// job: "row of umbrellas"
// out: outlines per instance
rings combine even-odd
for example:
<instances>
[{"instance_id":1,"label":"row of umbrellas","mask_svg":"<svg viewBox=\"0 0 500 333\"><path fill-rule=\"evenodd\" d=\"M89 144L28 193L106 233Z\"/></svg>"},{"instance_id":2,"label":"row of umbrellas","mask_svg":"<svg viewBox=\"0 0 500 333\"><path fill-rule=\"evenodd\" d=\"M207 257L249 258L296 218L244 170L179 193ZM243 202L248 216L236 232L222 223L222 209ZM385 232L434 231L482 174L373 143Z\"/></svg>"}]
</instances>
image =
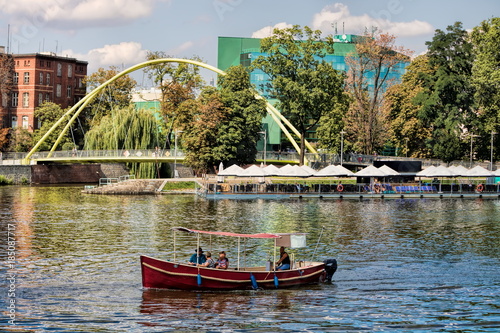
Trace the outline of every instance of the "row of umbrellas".
<instances>
[{"instance_id":1,"label":"row of umbrellas","mask_svg":"<svg viewBox=\"0 0 500 333\"><path fill-rule=\"evenodd\" d=\"M320 177L386 177L399 176L400 173L385 165L378 168L371 165L355 173L340 165L330 165L318 171L313 169L308 166L286 165L280 168L271 164L267 166L262 166L253 165L244 169L234 164L224 170L222 163L219 167L218 176L258 177L274 176L295 177L309 177L313 176ZM449 167L441 166L436 167L431 166L415 174L418 177L481 177L500 176L500 169L495 172L492 172L480 166L469 169L462 166L453 166Z\"/></svg>"}]
</instances>

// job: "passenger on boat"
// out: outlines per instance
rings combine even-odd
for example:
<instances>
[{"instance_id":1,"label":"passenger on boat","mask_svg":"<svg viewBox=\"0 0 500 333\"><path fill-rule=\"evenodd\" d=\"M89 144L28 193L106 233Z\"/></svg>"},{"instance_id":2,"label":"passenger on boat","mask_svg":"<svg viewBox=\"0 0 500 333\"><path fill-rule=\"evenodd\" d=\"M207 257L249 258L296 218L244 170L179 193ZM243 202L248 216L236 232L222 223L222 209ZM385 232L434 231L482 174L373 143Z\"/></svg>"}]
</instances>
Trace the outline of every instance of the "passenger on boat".
<instances>
[{"instance_id":1,"label":"passenger on boat","mask_svg":"<svg viewBox=\"0 0 500 333\"><path fill-rule=\"evenodd\" d=\"M229 266L229 261L224 251L221 251L219 254L219 258L217 262L217 264L215 268L222 269L227 269Z\"/></svg>"},{"instance_id":2,"label":"passenger on boat","mask_svg":"<svg viewBox=\"0 0 500 333\"><path fill-rule=\"evenodd\" d=\"M211 254L211 252L207 251L206 255L206 259L205 263L201 264L200 264L197 266L211 268L215 268L216 264L216 262L212 259Z\"/></svg>"},{"instance_id":3,"label":"passenger on boat","mask_svg":"<svg viewBox=\"0 0 500 333\"><path fill-rule=\"evenodd\" d=\"M194 253L191 257L189 261L190 266L191 265L202 264L206 262L206 257L203 253L203 251L201 247L199 247L197 253ZM194 251L196 252L196 250Z\"/></svg>"},{"instance_id":4,"label":"passenger on boat","mask_svg":"<svg viewBox=\"0 0 500 333\"><path fill-rule=\"evenodd\" d=\"M277 270L289 270L290 268L290 257L289 257L287 252L285 252L285 247L281 246L280 249L280 259L276 262Z\"/></svg>"}]
</instances>

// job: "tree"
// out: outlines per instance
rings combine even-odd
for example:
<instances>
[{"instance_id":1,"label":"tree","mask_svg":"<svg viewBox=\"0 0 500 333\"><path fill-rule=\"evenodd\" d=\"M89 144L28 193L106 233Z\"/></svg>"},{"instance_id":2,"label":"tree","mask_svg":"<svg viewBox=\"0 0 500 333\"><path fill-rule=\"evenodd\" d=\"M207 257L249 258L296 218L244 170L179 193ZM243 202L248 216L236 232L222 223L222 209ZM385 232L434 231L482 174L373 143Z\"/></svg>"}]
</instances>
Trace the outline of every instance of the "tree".
<instances>
[{"instance_id":1,"label":"tree","mask_svg":"<svg viewBox=\"0 0 500 333\"><path fill-rule=\"evenodd\" d=\"M201 88L203 84L203 80L199 73L199 68L193 65L182 63L177 64L171 63L162 63L148 66L145 71L148 75L161 90L161 112L163 116L167 131L167 138L170 138L173 131L180 126L177 125L178 109L181 104L185 101L196 98L196 91ZM152 60L170 57L166 53L157 51L158 52L148 52L147 56L147 60ZM193 60L201 61L198 57L194 57Z\"/></svg>"},{"instance_id":2,"label":"tree","mask_svg":"<svg viewBox=\"0 0 500 333\"><path fill-rule=\"evenodd\" d=\"M386 89L397 82L395 74L400 67L409 60L410 50L395 46L395 36L375 31L371 33L366 32L356 43L356 51L346 57L346 63L349 68L347 75L347 87L353 101L345 118L346 127L349 138L353 141L355 149L366 154L371 154L382 148L387 138L387 120L382 108L383 100L383 95Z\"/></svg>"},{"instance_id":3,"label":"tree","mask_svg":"<svg viewBox=\"0 0 500 333\"><path fill-rule=\"evenodd\" d=\"M85 150L134 150L153 149L159 145L160 137L160 123L151 111L141 109L137 110L132 104L124 108L115 107L110 114L104 116L98 124L93 126L85 135ZM151 163L127 163L132 173L141 178L153 178L159 174L158 170L164 168L163 174L169 174L167 165Z\"/></svg>"},{"instance_id":4,"label":"tree","mask_svg":"<svg viewBox=\"0 0 500 333\"><path fill-rule=\"evenodd\" d=\"M490 142L487 140L492 131L500 132L500 54L498 50L500 50L500 18L496 17L484 21L478 26L474 28L471 34L471 41L475 58L472 68L472 84L475 90L474 96L478 109L478 114L481 125L478 129L483 141L487 141L483 147L483 154L489 160L489 149L484 149L489 147Z\"/></svg>"},{"instance_id":5,"label":"tree","mask_svg":"<svg viewBox=\"0 0 500 333\"><path fill-rule=\"evenodd\" d=\"M306 26L302 30L301 26L296 25L291 28L275 29L271 37L265 38L261 41L261 51L268 54L264 56L259 56L253 63L254 67L260 69L270 77L270 85L264 88L273 96L279 100L277 107L284 116L297 128L301 135L300 152L300 164L304 164L305 150L305 137L307 132L315 127L323 116L333 110L338 103L342 103L342 95L344 84L344 76L323 59L326 55L333 52L333 41L332 37L322 38L319 30L314 31Z\"/></svg>"},{"instance_id":6,"label":"tree","mask_svg":"<svg viewBox=\"0 0 500 333\"><path fill-rule=\"evenodd\" d=\"M428 50L429 67L436 69L431 73L423 76L423 90L416 96L416 101L421 104L422 108L419 112L419 117L428 128L432 128L432 139L428 141L428 146L432 149L434 156L448 162L467 156L467 141L470 141L470 135L477 131L477 116L474 110L474 89L469 80L472 74L473 54L473 48L469 40L467 31L463 29L461 22L457 22L452 26L447 26L447 32L437 29L432 41L426 43Z\"/></svg>"},{"instance_id":7,"label":"tree","mask_svg":"<svg viewBox=\"0 0 500 333\"><path fill-rule=\"evenodd\" d=\"M266 110L264 101L255 99L255 93L250 83L248 72L241 66L229 68L227 75L219 77L220 90L210 87L205 87L196 101L190 100L182 103L179 109L179 125L183 129L182 139L183 147L187 150L185 162L191 166L198 172L205 172L222 162L227 165L232 163L245 164L254 162L257 151L256 146L264 117Z\"/></svg>"},{"instance_id":8,"label":"tree","mask_svg":"<svg viewBox=\"0 0 500 333\"><path fill-rule=\"evenodd\" d=\"M331 111L326 113L320 118L319 124L316 130L318 141L318 147L326 150L330 153L339 154L341 145L341 133L345 128L345 122L344 122L347 111L349 108L350 99L348 94L344 92L343 98L339 98L339 101ZM349 144L344 137L344 151L348 151Z\"/></svg>"},{"instance_id":9,"label":"tree","mask_svg":"<svg viewBox=\"0 0 500 333\"><path fill-rule=\"evenodd\" d=\"M122 108L128 107L132 99L132 92L138 83L128 75L124 75L107 86L102 93L97 96L93 101L89 103L86 114L88 123L93 126L100 123L101 118L109 114L115 107ZM120 73L119 68L112 66L107 70L100 68L95 72L85 78L84 82L89 90L93 90L107 81L116 75Z\"/></svg>"},{"instance_id":10,"label":"tree","mask_svg":"<svg viewBox=\"0 0 500 333\"><path fill-rule=\"evenodd\" d=\"M419 116L422 105L415 101L416 96L423 91L423 82L422 74L431 75L435 71L430 67L427 55L423 55L414 59L406 69L407 71L402 78L402 82L388 88L384 97L384 113L387 115L389 123L389 133L391 140L396 147L400 147L403 154L411 157L428 158L432 156L432 152L427 145L427 141L432 137L432 127L427 126L428 122L423 121Z\"/></svg>"},{"instance_id":11,"label":"tree","mask_svg":"<svg viewBox=\"0 0 500 333\"><path fill-rule=\"evenodd\" d=\"M64 115L67 110L62 109L58 104L51 102L44 102L43 104L35 109L34 115L41 123L41 127L33 132L33 140L35 143L39 141L58 120ZM55 131L53 131L39 148L42 151L47 151L51 149L57 138L66 124L67 123L62 122ZM57 149L67 149L70 145L72 148L75 144L72 139L70 129L62 139Z\"/></svg>"},{"instance_id":12,"label":"tree","mask_svg":"<svg viewBox=\"0 0 500 333\"><path fill-rule=\"evenodd\" d=\"M13 75L15 71L14 61L12 56L4 53L0 53L0 99L3 105L10 105L10 98L11 92L13 88ZM6 118L2 120L7 123L7 119ZM4 128L8 126L7 124L3 124ZM2 126L1 122L0 126Z\"/></svg>"},{"instance_id":13,"label":"tree","mask_svg":"<svg viewBox=\"0 0 500 333\"><path fill-rule=\"evenodd\" d=\"M10 139L9 144L8 151L21 152L28 152L32 148L33 144L33 134L26 129L22 128L10 129Z\"/></svg>"}]
</instances>

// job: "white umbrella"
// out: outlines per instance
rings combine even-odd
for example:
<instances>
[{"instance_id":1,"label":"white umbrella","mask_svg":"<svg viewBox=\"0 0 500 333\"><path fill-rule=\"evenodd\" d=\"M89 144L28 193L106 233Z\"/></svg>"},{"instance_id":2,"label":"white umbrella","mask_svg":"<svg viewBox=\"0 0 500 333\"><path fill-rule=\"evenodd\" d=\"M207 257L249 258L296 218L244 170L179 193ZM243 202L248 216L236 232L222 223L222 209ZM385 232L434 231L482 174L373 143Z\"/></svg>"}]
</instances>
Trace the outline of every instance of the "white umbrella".
<instances>
[{"instance_id":1,"label":"white umbrella","mask_svg":"<svg viewBox=\"0 0 500 333\"><path fill-rule=\"evenodd\" d=\"M271 175L276 176L280 175L280 169L274 165L272 164L265 166L264 169L268 175Z\"/></svg>"},{"instance_id":2,"label":"white umbrella","mask_svg":"<svg viewBox=\"0 0 500 333\"><path fill-rule=\"evenodd\" d=\"M437 167L430 173L431 178L432 177L455 177L459 175L455 172L442 165L441 165Z\"/></svg>"},{"instance_id":3,"label":"white umbrella","mask_svg":"<svg viewBox=\"0 0 500 333\"><path fill-rule=\"evenodd\" d=\"M457 166L450 166L448 169L452 170L455 173L460 176L466 176L469 170L461 165Z\"/></svg>"},{"instance_id":4,"label":"white umbrella","mask_svg":"<svg viewBox=\"0 0 500 333\"><path fill-rule=\"evenodd\" d=\"M370 165L359 171L354 174L355 176L360 177L383 177L387 176L387 174L381 170L377 168L372 165Z\"/></svg>"},{"instance_id":5,"label":"white umbrella","mask_svg":"<svg viewBox=\"0 0 500 333\"><path fill-rule=\"evenodd\" d=\"M264 168L260 168L260 167L256 165L252 165L238 174L237 175L237 176L242 177L264 177L269 175Z\"/></svg>"},{"instance_id":6,"label":"white umbrella","mask_svg":"<svg viewBox=\"0 0 500 333\"><path fill-rule=\"evenodd\" d=\"M379 171L380 170L386 174L388 176L396 176L400 175L399 172L398 172L384 164L383 166L379 167Z\"/></svg>"},{"instance_id":7,"label":"white umbrella","mask_svg":"<svg viewBox=\"0 0 500 333\"><path fill-rule=\"evenodd\" d=\"M335 177L337 176L339 171L338 172L337 166L333 165L330 165L320 170L315 173L315 176L320 177Z\"/></svg>"},{"instance_id":8,"label":"white umbrella","mask_svg":"<svg viewBox=\"0 0 500 333\"><path fill-rule=\"evenodd\" d=\"M349 177L354 176L354 173L348 169L344 167L341 165L337 165L336 168L339 173L338 176L342 176Z\"/></svg>"},{"instance_id":9,"label":"white umbrella","mask_svg":"<svg viewBox=\"0 0 500 333\"><path fill-rule=\"evenodd\" d=\"M219 170L218 176L236 176L244 170L244 169L235 164L234 164L229 167L220 171Z\"/></svg>"},{"instance_id":10,"label":"white umbrella","mask_svg":"<svg viewBox=\"0 0 500 333\"><path fill-rule=\"evenodd\" d=\"M430 175L436 168L436 167L431 165L423 170L422 170L416 174L416 176L421 177L431 177L431 175Z\"/></svg>"},{"instance_id":11,"label":"white umbrella","mask_svg":"<svg viewBox=\"0 0 500 333\"><path fill-rule=\"evenodd\" d=\"M467 171L468 172L464 175L466 176L471 177L490 177L494 175L495 174L486 169L480 166L475 166L475 167Z\"/></svg>"},{"instance_id":12,"label":"white umbrella","mask_svg":"<svg viewBox=\"0 0 500 333\"><path fill-rule=\"evenodd\" d=\"M494 174L495 176L500 177L500 168L498 169L494 172Z\"/></svg>"},{"instance_id":13,"label":"white umbrella","mask_svg":"<svg viewBox=\"0 0 500 333\"><path fill-rule=\"evenodd\" d=\"M309 173L309 174L314 175L316 174L316 170L315 170L312 168L306 165L303 165L299 167L304 170Z\"/></svg>"},{"instance_id":14,"label":"white umbrella","mask_svg":"<svg viewBox=\"0 0 500 333\"><path fill-rule=\"evenodd\" d=\"M293 167L293 171L296 177L309 177L313 175L314 175L314 171L315 170L311 169L313 172L308 171L301 166L296 165L294 166Z\"/></svg>"},{"instance_id":15,"label":"white umbrella","mask_svg":"<svg viewBox=\"0 0 500 333\"><path fill-rule=\"evenodd\" d=\"M293 166L289 164L285 164L287 165L281 167L280 170L280 176L293 176L294 172L293 170Z\"/></svg>"}]
</instances>

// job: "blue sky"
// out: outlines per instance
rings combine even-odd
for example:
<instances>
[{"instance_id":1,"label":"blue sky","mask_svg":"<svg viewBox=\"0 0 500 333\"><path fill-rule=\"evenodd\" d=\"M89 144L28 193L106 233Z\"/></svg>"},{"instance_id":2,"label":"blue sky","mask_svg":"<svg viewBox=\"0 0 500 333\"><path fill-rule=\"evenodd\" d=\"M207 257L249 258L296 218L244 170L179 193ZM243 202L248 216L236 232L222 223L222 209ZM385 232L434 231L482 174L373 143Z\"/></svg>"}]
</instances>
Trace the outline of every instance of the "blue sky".
<instances>
[{"instance_id":1,"label":"blue sky","mask_svg":"<svg viewBox=\"0 0 500 333\"><path fill-rule=\"evenodd\" d=\"M100 67L107 68L111 66L127 67L143 61L147 50L164 52L177 57L190 57L196 54L212 66L217 64L217 36L266 37L275 26L282 27L293 24L306 25L319 29L327 33L333 33L332 23L336 22L340 33L344 24L346 33L361 33L365 27L376 26L397 36L397 43L420 54L426 50L425 42L432 39L435 29L443 29L457 21L461 21L466 29L471 29L485 19L500 15L500 0L455 1L449 0L381 0L363 1L359 0L343 1L311 0L306 1L284 0L64 0L0 0L0 45L7 45L7 31L9 23L12 36L10 51L14 53L30 53L42 51L49 51L89 61L89 74Z\"/></svg>"}]
</instances>

